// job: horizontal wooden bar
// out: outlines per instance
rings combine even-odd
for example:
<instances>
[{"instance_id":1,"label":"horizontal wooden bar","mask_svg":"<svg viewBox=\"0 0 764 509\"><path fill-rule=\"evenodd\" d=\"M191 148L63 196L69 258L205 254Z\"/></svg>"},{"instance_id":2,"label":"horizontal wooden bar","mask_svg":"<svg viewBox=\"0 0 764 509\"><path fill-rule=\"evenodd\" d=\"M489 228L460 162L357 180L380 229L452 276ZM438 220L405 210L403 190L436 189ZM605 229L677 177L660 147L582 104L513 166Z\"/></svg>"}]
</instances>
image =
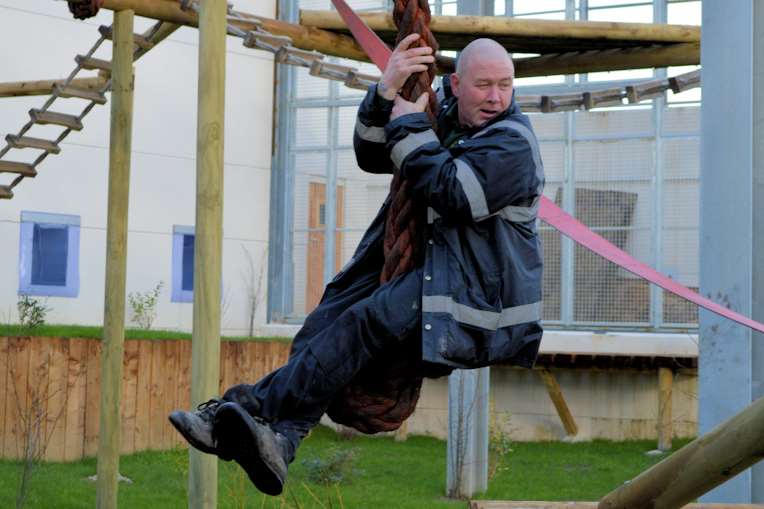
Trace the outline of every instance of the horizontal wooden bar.
<instances>
[{"instance_id":1,"label":"horizontal wooden bar","mask_svg":"<svg viewBox=\"0 0 764 509\"><path fill-rule=\"evenodd\" d=\"M82 89L72 86L64 87L60 85L56 85L55 89L61 98L77 98L92 101L103 106L107 101L105 95L97 91Z\"/></svg>"},{"instance_id":2,"label":"horizontal wooden bar","mask_svg":"<svg viewBox=\"0 0 764 509\"><path fill-rule=\"evenodd\" d=\"M31 109L29 112L31 118L34 123L44 125L57 125L77 131L83 130L83 125L81 121L77 116L61 113L49 111L44 111L37 109Z\"/></svg>"},{"instance_id":3,"label":"horizontal wooden bar","mask_svg":"<svg viewBox=\"0 0 764 509\"><path fill-rule=\"evenodd\" d=\"M84 55L77 55L74 60L86 70L100 70L111 73L112 66L110 61L105 60L92 57L88 57Z\"/></svg>"},{"instance_id":4,"label":"horizontal wooden bar","mask_svg":"<svg viewBox=\"0 0 764 509\"><path fill-rule=\"evenodd\" d=\"M32 164L16 162L0 160L0 173L10 173L22 175L26 177L35 177L37 174L37 172Z\"/></svg>"},{"instance_id":5,"label":"horizontal wooden bar","mask_svg":"<svg viewBox=\"0 0 764 509\"><path fill-rule=\"evenodd\" d=\"M311 28L239 12L239 18L252 20L252 22L232 20L231 24L243 30L249 31L258 27L275 35L281 35L290 37L294 46L304 49L319 51L323 53L358 60L368 61L368 57L352 37L315 28ZM104 0L103 8L117 11L128 9L134 10L136 15L160 20L187 26L198 27L198 17L195 12L181 10L179 2L167 0Z\"/></svg>"},{"instance_id":6,"label":"horizontal wooden bar","mask_svg":"<svg viewBox=\"0 0 764 509\"><path fill-rule=\"evenodd\" d=\"M646 68L692 65L698 65L700 61L700 43L682 43L665 46L657 46L645 48L631 48L620 50L588 51L589 52L544 55L537 57L524 58L515 60L516 77L545 76Z\"/></svg>"},{"instance_id":7,"label":"horizontal wooden bar","mask_svg":"<svg viewBox=\"0 0 764 509\"><path fill-rule=\"evenodd\" d=\"M697 26L642 23L632 23L589 21L574 21L531 19L518 19L510 17L488 16L432 16L429 27L436 37L440 34L470 34L473 38L479 36L513 36L533 39L542 38L590 39L616 41L628 41L644 43L661 43L700 42L701 29ZM347 26L337 11L317 10L300 10L300 24L306 27L312 27L327 30L347 30ZM359 12L358 14L369 27L376 31L397 31L391 12Z\"/></svg>"},{"instance_id":8,"label":"horizontal wooden bar","mask_svg":"<svg viewBox=\"0 0 764 509\"><path fill-rule=\"evenodd\" d=\"M134 44L140 48L145 50L149 50L153 48L154 43L150 41L144 36L140 34L133 34L133 40ZM107 40L112 40L113 35L111 26L103 25L99 27L99 31Z\"/></svg>"},{"instance_id":9,"label":"horizontal wooden bar","mask_svg":"<svg viewBox=\"0 0 764 509\"><path fill-rule=\"evenodd\" d=\"M11 147L19 149L28 148L43 150L50 153L57 154L60 152L60 147L55 142L48 140L38 138L13 135L10 134L6 136L6 140Z\"/></svg>"},{"instance_id":10,"label":"horizontal wooden bar","mask_svg":"<svg viewBox=\"0 0 764 509\"><path fill-rule=\"evenodd\" d=\"M30 96L49 95L52 93L54 86L63 84L65 80L38 80L36 81L27 81L0 83L0 97L9 97ZM74 79L71 84L76 88L93 91L101 89L106 83L106 78L100 77L84 78Z\"/></svg>"}]
</instances>

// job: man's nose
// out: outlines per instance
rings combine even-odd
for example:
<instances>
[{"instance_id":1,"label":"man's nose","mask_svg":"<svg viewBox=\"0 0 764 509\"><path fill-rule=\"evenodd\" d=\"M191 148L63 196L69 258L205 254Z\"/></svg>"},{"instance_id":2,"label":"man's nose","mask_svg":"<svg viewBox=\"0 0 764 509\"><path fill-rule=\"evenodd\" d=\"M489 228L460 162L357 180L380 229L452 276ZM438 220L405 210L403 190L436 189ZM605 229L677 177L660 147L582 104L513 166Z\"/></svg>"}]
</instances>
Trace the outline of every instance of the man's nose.
<instances>
[{"instance_id":1,"label":"man's nose","mask_svg":"<svg viewBox=\"0 0 764 509\"><path fill-rule=\"evenodd\" d=\"M488 94L486 99L490 102L498 102L499 100L499 92L498 87L493 86L489 88Z\"/></svg>"}]
</instances>

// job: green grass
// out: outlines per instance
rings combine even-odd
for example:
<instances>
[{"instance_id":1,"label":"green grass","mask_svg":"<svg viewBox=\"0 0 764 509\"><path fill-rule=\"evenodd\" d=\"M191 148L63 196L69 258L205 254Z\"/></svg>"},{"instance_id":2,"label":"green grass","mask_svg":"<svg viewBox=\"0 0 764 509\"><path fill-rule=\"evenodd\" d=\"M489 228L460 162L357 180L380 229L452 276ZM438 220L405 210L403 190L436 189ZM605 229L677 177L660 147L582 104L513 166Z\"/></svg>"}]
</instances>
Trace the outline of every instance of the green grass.
<instances>
[{"instance_id":1,"label":"green grass","mask_svg":"<svg viewBox=\"0 0 764 509\"><path fill-rule=\"evenodd\" d=\"M347 441L325 427L318 427L304 443L295 462L290 469L290 477L285 494L277 498L267 497L257 492L236 464L220 462L219 507L314 508L444 508L466 508L465 502L444 499L446 445L444 441L423 437L412 437L406 442L398 443L389 438L355 437ZM655 447L654 441L607 442L597 441L586 443L514 443L512 451L504 459L504 468L489 482L489 491L475 498L517 500L596 500L660 459L646 456L645 452ZM120 472L134 481L132 485L120 484L119 505L123 508L186 508L188 456L184 449L164 452L146 452L122 457ZM95 484L84 479L96 472L95 458L68 464L44 464L34 471L27 508L89 508L95 506ZM336 448L355 448L357 453L354 466L358 471L351 483L326 487L312 483L306 478L307 468L301 461L317 457L325 458ZM19 463L0 460L0 507L13 507Z\"/></svg>"},{"instance_id":2,"label":"green grass","mask_svg":"<svg viewBox=\"0 0 764 509\"><path fill-rule=\"evenodd\" d=\"M28 336L51 337L82 338L102 339L102 327L98 326L64 325L43 325L32 329L19 325L0 324L0 337L9 336ZM125 329L125 339L149 339L153 340L174 339L191 339L191 334L182 332L162 330ZM257 337L253 338L241 336L222 336L221 340L240 341L255 341L290 342L291 338L281 337Z\"/></svg>"}]
</instances>

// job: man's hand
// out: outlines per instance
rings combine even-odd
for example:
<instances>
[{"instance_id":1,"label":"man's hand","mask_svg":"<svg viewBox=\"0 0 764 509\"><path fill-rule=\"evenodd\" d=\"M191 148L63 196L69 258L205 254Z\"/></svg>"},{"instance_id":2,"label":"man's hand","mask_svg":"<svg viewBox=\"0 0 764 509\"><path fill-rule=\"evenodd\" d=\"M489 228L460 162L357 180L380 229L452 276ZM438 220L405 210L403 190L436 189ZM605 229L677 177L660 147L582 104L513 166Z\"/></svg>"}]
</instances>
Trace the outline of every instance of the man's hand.
<instances>
[{"instance_id":1,"label":"man's hand","mask_svg":"<svg viewBox=\"0 0 764 509\"><path fill-rule=\"evenodd\" d=\"M390 121L391 121L403 115L420 112L424 112L428 103L429 94L425 92L414 102L408 101L399 96L394 97L394 105L390 117Z\"/></svg>"},{"instance_id":2,"label":"man's hand","mask_svg":"<svg viewBox=\"0 0 764 509\"><path fill-rule=\"evenodd\" d=\"M381 86L377 89L379 94L387 100L393 100L398 92L403 86L410 75L416 72L423 72L427 70L427 65L435 61L432 48L427 46L413 48L409 49L409 46L419 39L420 35L415 33L409 35L400 42L391 55L385 70L380 80Z\"/></svg>"}]
</instances>

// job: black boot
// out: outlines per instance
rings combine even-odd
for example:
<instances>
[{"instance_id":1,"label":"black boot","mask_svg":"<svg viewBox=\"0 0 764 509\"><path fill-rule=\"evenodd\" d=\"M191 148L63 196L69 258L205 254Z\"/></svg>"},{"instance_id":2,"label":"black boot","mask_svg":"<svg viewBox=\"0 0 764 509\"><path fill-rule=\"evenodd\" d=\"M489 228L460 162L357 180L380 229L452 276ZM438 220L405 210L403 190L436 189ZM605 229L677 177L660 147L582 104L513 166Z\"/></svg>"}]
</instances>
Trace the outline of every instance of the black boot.
<instances>
[{"instance_id":1,"label":"black boot","mask_svg":"<svg viewBox=\"0 0 764 509\"><path fill-rule=\"evenodd\" d=\"M221 405L217 410L214 417L213 436L220 452L234 459L246 472L257 489L266 494L274 496L282 493L288 470L288 460L291 456L291 446L286 438L275 431L262 419L252 416L237 403L228 402Z\"/></svg>"},{"instance_id":2,"label":"black boot","mask_svg":"<svg viewBox=\"0 0 764 509\"><path fill-rule=\"evenodd\" d=\"M171 423L190 445L203 452L220 456L228 462L231 458L223 458L220 454L212 434L213 418L217 410L224 401L220 399L214 398L206 402L199 405L195 411L175 411L170 414L168 418Z\"/></svg>"}]
</instances>

